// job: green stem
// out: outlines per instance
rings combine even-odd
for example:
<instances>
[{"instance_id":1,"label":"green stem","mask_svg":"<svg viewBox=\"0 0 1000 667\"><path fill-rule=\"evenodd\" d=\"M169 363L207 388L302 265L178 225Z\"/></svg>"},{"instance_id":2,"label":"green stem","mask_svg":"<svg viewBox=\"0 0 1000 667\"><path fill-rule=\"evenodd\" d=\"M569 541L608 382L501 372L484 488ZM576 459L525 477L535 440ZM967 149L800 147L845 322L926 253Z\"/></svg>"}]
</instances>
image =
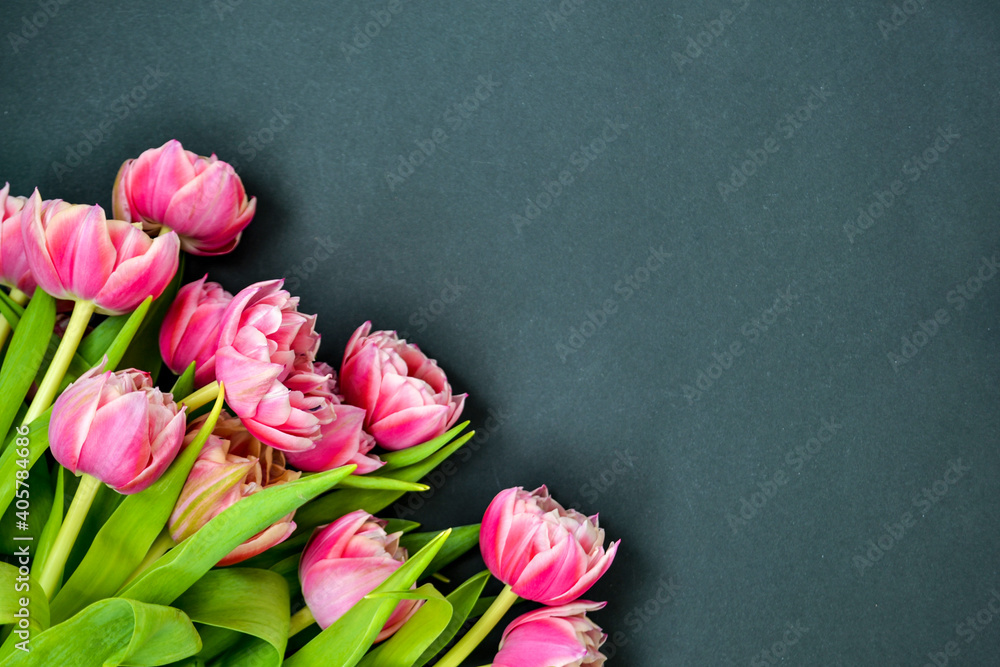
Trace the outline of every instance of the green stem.
<instances>
[{"instance_id":1,"label":"green stem","mask_svg":"<svg viewBox=\"0 0 1000 667\"><path fill-rule=\"evenodd\" d=\"M483 615L464 637L447 653L436 663L436 667L458 667L489 633L518 599L511 589L510 585L506 585L501 592Z\"/></svg>"},{"instance_id":2,"label":"green stem","mask_svg":"<svg viewBox=\"0 0 1000 667\"><path fill-rule=\"evenodd\" d=\"M63 379L95 309L95 305L91 302L82 300L76 302L65 332L42 381L26 414L23 423L28 425L44 412L53 402Z\"/></svg>"},{"instance_id":3,"label":"green stem","mask_svg":"<svg viewBox=\"0 0 1000 667\"><path fill-rule=\"evenodd\" d=\"M13 328L10 322L5 318L0 315L0 348L2 348ZM9 295L11 299L20 305L25 305L29 298L27 294L13 287Z\"/></svg>"},{"instance_id":4,"label":"green stem","mask_svg":"<svg viewBox=\"0 0 1000 667\"><path fill-rule=\"evenodd\" d=\"M220 386L217 380L193 392L177 403L187 406L189 413L207 404L216 400L220 391Z\"/></svg>"},{"instance_id":5,"label":"green stem","mask_svg":"<svg viewBox=\"0 0 1000 667\"><path fill-rule=\"evenodd\" d=\"M123 589L132 581L144 572L155 562L168 551L176 545L168 531L164 529L150 548L143 560L123 584L121 587Z\"/></svg>"},{"instance_id":6,"label":"green stem","mask_svg":"<svg viewBox=\"0 0 1000 667\"><path fill-rule=\"evenodd\" d=\"M79 485L41 572L38 577L39 584L46 593L49 599L53 598L58 580L92 503L102 484L98 479L86 474L82 474Z\"/></svg>"},{"instance_id":7,"label":"green stem","mask_svg":"<svg viewBox=\"0 0 1000 667\"><path fill-rule=\"evenodd\" d=\"M315 619L309 607L305 606L293 615L290 620L289 637L290 638L302 630L314 623Z\"/></svg>"}]
</instances>

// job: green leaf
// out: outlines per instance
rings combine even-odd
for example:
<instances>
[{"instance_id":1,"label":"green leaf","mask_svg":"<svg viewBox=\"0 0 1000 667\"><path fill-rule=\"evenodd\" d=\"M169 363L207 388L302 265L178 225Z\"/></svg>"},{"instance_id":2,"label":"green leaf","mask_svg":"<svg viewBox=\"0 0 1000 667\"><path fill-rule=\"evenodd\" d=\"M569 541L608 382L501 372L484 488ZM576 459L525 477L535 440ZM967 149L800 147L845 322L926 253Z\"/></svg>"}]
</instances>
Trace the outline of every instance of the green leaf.
<instances>
[{"instance_id":1,"label":"green leaf","mask_svg":"<svg viewBox=\"0 0 1000 667\"><path fill-rule=\"evenodd\" d=\"M39 540L33 565L37 572L42 572L46 561L62 524L65 501L65 469L57 464L57 477L51 510Z\"/></svg>"},{"instance_id":2,"label":"green leaf","mask_svg":"<svg viewBox=\"0 0 1000 667\"><path fill-rule=\"evenodd\" d=\"M421 492L430 489L426 485L413 482L385 477L367 475L361 476L353 475L339 482L337 489L346 489L385 490L407 492Z\"/></svg>"},{"instance_id":3,"label":"green leaf","mask_svg":"<svg viewBox=\"0 0 1000 667\"><path fill-rule=\"evenodd\" d=\"M92 540L86 555L52 603L53 618L60 622L96 600L114 595L142 561L169 518L189 473L214 427L223 405L223 397L220 393L212 412L192 442L178 456L161 478L143 492L126 497Z\"/></svg>"},{"instance_id":4,"label":"green leaf","mask_svg":"<svg viewBox=\"0 0 1000 667\"><path fill-rule=\"evenodd\" d=\"M37 374L43 359L45 348L38 343L42 340L48 340L52 335L56 311L55 299L38 289L35 298L32 298L13 332L10 345L0 370L0 396L4 397L0 403L0 437L6 442L6 437L21 405Z\"/></svg>"},{"instance_id":5,"label":"green leaf","mask_svg":"<svg viewBox=\"0 0 1000 667\"><path fill-rule=\"evenodd\" d=\"M51 513L54 492L50 474L47 465L39 465L32 469L29 478L25 480L26 485L17 489L18 497L9 511L0 516L0 549L3 553L12 554L25 537L29 537L37 544Z\"/></svg>"},{"instance_id":6,"label":"green leaf","mask_svg":"<svg viewBox=\"0 0 1000 667\"><path fill-rule=\"evenodd\" d=\"M431 584L426 584L413 591L406 591L405 595L392 598L425 599L424 603L412 618L407 621L395 634L375 651L369 653L359 663L359 667L411 667L436 640L449 624L453 614L452 605Z\"/></svg>"},{"instance_id":7,"label":"green leaf","mask_svg":"<svg viewBox=\"0 0 1000 667\"><path fill-rule=\"evenodd\" d=\"M386 463L380 470L387 471L413 465L432 455L446 445L468 426L469 421L464 421L440 436L422 444L382 455L382 459Z\"/></svg>"},{"instance_id":8,"label":"green leaf","mask_svg":"<svg viewBox=\"0 0 1000 667\"><path fill-rule=\"evenodd\" d=\"M0 314L10 323L11 327L16 327L26 308L15 301L4 291L0 289Z\"/></svg>"},{"instance_id":9,"label":"green leaf","mask_svg":"<svg viewBox=\"0 0 1000 667\"><path fill-rule=\"evenodd\" d=\"M112 597L95 603L72 618L41 633L30 640L30 652L15 650L0 663L2 667L36 667L40 665L66 667L90 667L94 665L116 666L124 664L140 666L161 665L193 655L202 647L200 637L188 617L182 612L174 608Z\"/></svg>"},{"instance_id":10,"label":"green leaf","mask_svg":"<svg viewBox=\"0 0 1000 667\"><path fill-rule=\"evenodd\" d=\"M392 598L369 597L361 600L343 616L285 661L286 667L354 667L362 658L375 639L398 602ZM405 590L414 584L446 540L450 531L444 531L423 549L408 560L372 592L377 593Z\"/></svg>"},{"instance_id":11,"label":"green leaf","mask_svg":"<svg viewBox=\"0 0 1000 667\"><path fill-rule=\"evenodd\" d=\"M271 487L244 498L221 513L157 561L147 570L127 586L120 594L130 598L167 605L192 585L234 548L271 525L309 500L326 491L355 470L357 466L349 465L288 483Z\"/></svg>"},{"instance_id":12,"label":"green leaf","mask_svg":"<svg viewBox=\"0 0 1000 667\"><path fill-rule=\"evenodd\" d=\"M448 602L452 605L453 613L447 626L413 665L413 667L421 667L432 659L440 652L455 638L472 611L490 576L489 571L483 571L469 579L447 596Z\"/></svg>"},{"instance_id":13,"label":"green leaf","mask_svg":"<svg viewBox=\"0 0 1000 667\"><path fill-rule=\"evenodd\" d=\"M6 446L0 456L0 512L5 512L14 498L18 471L29 470L48 448L48 426L51 415L51 406L30 424L25 432L23 425L11 433ZM18 463L24 460L18 454L24 447L13 447L14 438L27 438L28 459L26 464ZM24 472L20 475L24 480Z\"/></svg>"},{"instance_id":14,"label":"green leaf","mask_svg":"<svg viewBox=\"0 0 1000 667\"><path fill-rule=\"evenodd\" d=\"M297 532L308 531L319 525L326 524L354 510L363 509L374 515L397 500L406 492L398 491L355 489L347 489L331 493L304 506L296 515ZM412 482L418 481L450 456L474 435L473 430L417 464L385 472L384 477Z\"/></svg>"},{"instance_id":15,"label":"green leaf","mask_svg":"<svg viewBox=\"0 0 1000 667\"><path fill-rule=\"evenodd\" d=\"M0 624L17 624L27 613L30 637L34 637L49 627L50 619L47 597L33 578L25 577L16 565L0 562ZM29 602L25 607L21 605L22 600ZM24 542L30 551L31 547L29 542Z\"/></svg>"},{"instance_id":16,"label":"green leaf","mask_svg":"<svg viewBox=\"0 0 1000 667\"><path fill-rule=\"evenodd\" d=\"M175 601L173 605L185 612L195 622L236 631L262 641L243 641L244 649L261 644L252 651L236 651L233 657L227 656L218 664L276 666L281 665L288 637L290 613L288 588L284 578L279 574L266 570L247 568L224 568L210 571Z\"/></svg>"},{"instance_id":17,"label":"green leaf","mask_svg":"<svg viewBox=\"0 0 1000 667\"><path fill-rule=\"evenodd\" d=\"M117 316L110 318L121 322L121 325L107 331L116 330L115 336L107 343L108 336L101 336L92 343L90 338L100 330L100 326L83 340L78 350L82 349L86 351L86 355L81 355L92 368L101 362L106 354L108 359L106 370L113 370L118 368L138 333L148 322L147 315L151 308L152 300L147 297L131 314ZM125 368L140 368L145 369L145 367L125 364Z\"/></svg>"},{"instance_id":18,"label":"green leaf","mask_svg":"<svg viewBox=\"0 0 1000 667\"><path fill-rule=\"evenodd\" d=\"M150 306L148 315L135 335L134 345L129 346L126 354L121 360L123 367L132 368L141 368L148 372L156 383L162 364L158 340L160 328L168 310L174 299L181 284L184 267L184 253L181 253L180 263L177 271L170 283L163 292Z\"/></svg>"},{"instance_id":19,"label":"green leaf","mask_svg":"<svg viewBox=\"0 0 1000 667\"><path fill-rule=\"evenodd\" d=\"M178 377L170 391L175 401L183 398L191 394L195 390L194 379L196 366L195 362L191 362L182 375Z\"/></svg>"},{"instance_id":20,"label":"green leaf","mask_svg":"<svg viewBox=\"0 0 1000 667\"><path fill-rule=\"evenodd\" d=\"M451 535L434 560L428 567L426 571L427 575L433 574L470 550L479 545L480 524L476 524L453 528ZM424 533L404 534L399 543L412 552L421 548L436 537L436 533Z\"/></svg>"}]
</instances>

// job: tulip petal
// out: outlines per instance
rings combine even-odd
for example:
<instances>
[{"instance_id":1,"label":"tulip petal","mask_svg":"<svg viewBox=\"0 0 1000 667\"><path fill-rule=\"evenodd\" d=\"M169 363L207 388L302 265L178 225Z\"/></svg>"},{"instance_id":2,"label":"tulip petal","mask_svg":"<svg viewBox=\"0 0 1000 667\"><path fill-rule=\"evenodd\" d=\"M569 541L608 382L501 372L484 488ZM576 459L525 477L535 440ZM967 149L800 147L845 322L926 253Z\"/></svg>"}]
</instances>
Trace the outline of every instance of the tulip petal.
<instances>
[{"instance_id":1,"label":"tulip petal","mask_svg":"<svg viewBox=\"0 0 1000 667\"><path fill-rule=\"evenodd\" d=\"M371 424L369 431L375 438L379 445L388 450L398 450L426 442L442 432L447 419L448 407L439 405L424 406L408 408L395 413L377 422Z\"/></svg>"},{"instance_id":2,"label":"tulip petal","mask_svg":"<svg viewBox=\"0 0 1000 667\"><path fill-rule=\"evenodd\" d=\"M124 486L136 477L147 465L150 455L147 430L147 415L148 403L144 394L139 392L129 392L105 404L97 410L88 432L87 445L81 450L78 467L112 487Z\"/></svg>"}]
</instances>

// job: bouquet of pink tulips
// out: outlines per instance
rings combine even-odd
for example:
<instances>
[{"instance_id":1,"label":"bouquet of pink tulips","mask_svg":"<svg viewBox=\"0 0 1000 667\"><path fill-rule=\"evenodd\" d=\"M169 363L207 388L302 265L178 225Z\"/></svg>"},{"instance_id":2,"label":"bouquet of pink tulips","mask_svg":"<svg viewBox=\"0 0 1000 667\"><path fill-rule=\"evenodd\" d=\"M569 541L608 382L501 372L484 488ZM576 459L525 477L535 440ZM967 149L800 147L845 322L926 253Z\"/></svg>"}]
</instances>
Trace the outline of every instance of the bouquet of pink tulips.
<instances>
[{"instance_id":1,"label":"bouquet of pink tulips","mask_svg":"<svg viewBox=\"0 0 1000 667\"><path fill-rule=\"evenodd\" d=\"M611 565L619 543L608 545L596 519L556 503L545 488L501 490L486 510L481 524L425 533L415 522L373 516L409 492L427 490L420 480L473 437L460 418L466 396L454 394L444 371L416 346L364 322L348 342L338 370L320 360L316 316L298 312L298 300L277 280L259 282L232 293L204 277L182 285L182 252L212 256L233 250L256 209L230 164L191 153L174 140L123 163L113 188L113 220L99 207L0 192L0 452L0 625L0 666L199 665L374 667L459 666L520 599L542 604L509 622L493 667L602 666L603 631L586 616L605 605L580 599ZM478 545L487 570L454 584L439 571ZM497 595L483 596L492 574L503 586Z\"/></svg>"}]
</instances>

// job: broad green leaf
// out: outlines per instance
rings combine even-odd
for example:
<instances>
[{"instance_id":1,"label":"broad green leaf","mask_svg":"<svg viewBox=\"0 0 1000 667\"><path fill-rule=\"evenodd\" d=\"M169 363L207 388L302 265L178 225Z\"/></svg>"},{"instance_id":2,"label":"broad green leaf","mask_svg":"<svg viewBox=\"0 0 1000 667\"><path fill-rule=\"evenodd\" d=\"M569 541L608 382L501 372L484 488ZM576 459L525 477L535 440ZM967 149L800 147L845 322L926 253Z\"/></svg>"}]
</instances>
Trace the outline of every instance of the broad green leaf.
<instances>
[{"instance_id":1,"label":"broad green leaf","mask_svg":"<svg viewBox=\"0 0 1000 667\"><path fill-rule=\"evenodd\" d=\"M48 447L48 426L51 415L51 406L29 425L26 432L20 427L11 433L6 446L0 456L0 512L6 512L14 497L17 483L17 476L19 471L24 482L25 474L44 453ZM15 438L27 438L28 456L26 460L18 455L24 447L13 447Z\"/></svg>"},{"instance_id":2,"label":"broad green leaf","mask_svg":"<svg viewBox=\"0 0 1000 667\"><path fill-rule=\"evenodd\" d=\"M174 608L118 598L97 601L72 618L41 633L30 640L30 652L15 650L0 663L2 667L30 667L47 666L70 667L115 666L124 664L142 666L161 665L193 655L202 647L200 637L188 617L182 612Z\"/></svg>"},{"instance_id":3,"label":"broad green leaf","mask_svg":"<svg viewBox=\"0 0 1000 667\"><path fill-rule=\"evenodd\" d=\"M381 470L386 471L414 465L432 455L454 439L470 422L464 421L440 436L429 441L416 446L384 454L380 457L385 463Z\"/></svg>"},{"instance_id":4,"label":"broad green leaf","mask_svg":"<svg viewBox=\"0 0 1000 667\"><path fill-rule=\"evenodd\" d=\"M98 331L93 332L81 342L81 348L86 350L85 361L92 367L100 363L106 355L108 359L105 369L112 370L118 368L134 340L137 334L148 321L147 315L151 308L152 298L147 298L130 314L115 317L123 319L120 327L115 326L116 334L106 345L106 336L102 336L98 341L90 344L90 337ZM145 370L145 367L125 364L125 368L141 368Z\"/></svg>"},{"instance_id":5,"label":"broad green leaf","mask_svg":"<svg viewBox=\"0 0 1000 667\"><path fill-rule=\"evenodd\" d=\"M194 621L202 624L234 630L261 640L259 648L251 654L242 655L235 661L224 661L219 664L276 666L281 664L288 638L290 613L288 586L283 577L271 571L251 568L224 568L210 571L175 601L173 605L186 613ZM245 647L259 642L243 641Z\"/></svg>"},{"instance_id":6,"label":"broad green leaf","mask_svg":"<svg viewBox=\"0 0 1000 667\"><path fill-rule=\"evenodd\" d=\"M170 391L175 401L177 401L191 394L195 390L194 379L196 366L195 362L191 362L183 374L177 378Z\"/></svg>"},{"instance_id":7,"label":"broad green leaf","mask_svg":"<svg viewBox=\"0 0 1000 667\"><path fill-rule=\"evenodd\" d=\"M33 565L39 573L44 570L44 566L56 538L61 527L64 513L65 497L65 469L56 463L56 484L53 496L53 502L50 513L46 522L39 540Z\"/></svg>"},{"instance_id":8,"label":"broad green leaf","mask_svg":"<svg viewBox=\"0 0 1000 667\"><path fill-rule=\"evenodd\" d=\"M403 491L393 491L358 489L347 489L328 494L304 506L296 515L297 532L309 531L316 526L328 523L354 510L363 509L370 513L375 514L387 507L404 495ZM473 430L415 465L388 471L382 476L405 481L416 482L450 456L474 435Z\"/></svg>"},{"instance_id":9,"label":"broad green leaf","mask_svg":"<svg viewBox=\"0 0 1000 667\"><path fill-rule=\"evenodd\" d=\"M0 289L0 313L11 325L11 327L16 327L26 308L15 301L4 291Z\"/></svg>"},{"instance_id":10,"label":"broad green leaf","mask_svg":"<svg viewBox=\"0 0 1000 667\"><path fill-rule=\"evenodd\" d=\"M19 626L19 622L27 618L29 637L34 637L49 627L50 621L47 598L35 579L25 575L16 564L0 563L0 624L14 624L16 629L26 630ZM29 553L34 550L30 542L23 542ZM15 557L14 562L18 562L19 558ZM24 568L27 572L27 563ZM28 603L22 606L22 602Z\"/></svg>"},{"instance_id":11,"label":"broad green leaf","mask_svg":"<svg viewBox=\"0 0 1000 667\"><path fill-rule=\"evenodd\" d=\"M418 611L389 639L376 650L365 656L359 663L359 667L412 667L448 626L453 614L452 605L431 584L427 584L392 599L421 599L426 600Z\"/></svg>"},{"instance_id":12,"label":"broad green leaf","mask_svg":"<svg viewBox=\"0 0 1000 667\"><path fill-rule=\"evenodd\" d=\"M242 562L240 566L266 569L270 569L277 563L284 560L290 556L301 553L311 535L302 533L276 545L253 557Z\"/></svg>"},{"instance_id":13,"label":"broad green leaf","mask_svg":"<svg viewBox=\"0 0 1000 667\"><path fill-rule=\"evenodd\" d=\"M354 667L361 659L372 644L397 604L397 600L383 597L366 597L357 603L343 616L285 661L286 667ZM377 593L405 590L414 584L446 540L450 531L444 531L424 548L408 560L372 592Z\"/></svg>"},{"instance_id":14,"label":"broad green leaf","mask_svg":"<svg viewBox=\"0 0 1000 667\"><path fill-rule=\"evenodd\" d=\"M471 549L479 545L480 524L475 524L453 528L451 535L427 569L425 574L429 575L438 571ZM400 539L400 545L405 547L410 552L417 551L433 539L438 533L409 533Z\"/></svg>"},{"instance_id":15,"label":"broad green leaf","mask_svg":"<svg viewBox=\"0 0 1000 667\"><path fill-rule=\"evenodd\" d=\"M177 271L173 278L161 295L149 306L149 311L135 335L134 344L130 346L121 361L126 368L140 368L149 372L155 384L163 364L159 349L158 337L161 326L168 310L174 299L181 284L185 261L184 253L181 253L180 263Z\"/></svg>"},{"instance_id":16,"label":"broad green leaf","mask_svg":"<svg viewBox=\"0 0 1000 667\"><path fill-rule=\"evenodd\" d=\"M0 370L0 438L6 441L6 436L27 393L40 368L45 349L38 341L46 340L52 335L56 311L55 299L39 289L35 297L31 299L13 333L9 347Z\"/></svg>"},{"instance_id":17,"label":"broad green leaf","mask_svg":"<svg viewBox=\"0 0 1000 667\"><path fill-rule=\"evenodd\" d=\"M453 613L447 626L413 665L413 667L421 667L428 662L444 649L458 633L470 615L490 576L489 571L483 571L469 579L447 596L448 602L452 605Z\"/></svg>"},{"instance_id":18,"label":"broad green leaf","mask_svg":"<svg viewBox=\"0 0 1000 667\"><path fill-rule=\"evenodd\" d=\"M268 488L245 498L225 510L157 561L147 570L128 585L120 594L126 597L161 604L169 604L198 580L220 560L237 546L318 495L328 490L357 468L353 464L288 483Z\"/></svg>"},{"instance_id":19,"label":"broad green leaf","mask_svg":"<svg viewBox=\"0 0 1000 667\"><path fill-rule=\"evenodd\" d=\"M192 442L181 452L161 478L143 492L125 497L115 511L94 537L83 559L52 603L53 618L60 622L96 600L113 596L140 564L168 520L189 473L214 426L223 406L223 397L220 393L212 412Z\"/></svg>"},{"instance_id":20,"label":"broad green leaf","mask_svg":"<svg viewBox=\"0 0 1000 667\"><path fill-rule=\"evenodd\" d=\"M8 512L0 516L0 551L9 554L14 553L21 538L30 537L37 544L49 518L53 504L54 492L50 474L47 465L38 465L32 469L25 485L18 488L16 492L17 496Z\"/></svg>"},{"instance_id":21,"label":"broad green leaf","mask_svg":"<svg viewBox=\"0 0 1000 667\"><path fill-rule=\"evenodd\" d=\"M346 489L383 490L406 492L420 492L428 490L427 485L392 478L369 475L359 476L353 475L339 482L337 489Z\"/></svg>"},{"instance_id":22,"label":"broad green leaf","mask_svg":"<svg viewBox=\"0 0 1000 667\"><path fill-rule=\"evenodd\" d=\"M409 533L420 527L421 523L400 519L388 519L385 531L389 534L397 532Z\"/></svg>"}]
</instances>

